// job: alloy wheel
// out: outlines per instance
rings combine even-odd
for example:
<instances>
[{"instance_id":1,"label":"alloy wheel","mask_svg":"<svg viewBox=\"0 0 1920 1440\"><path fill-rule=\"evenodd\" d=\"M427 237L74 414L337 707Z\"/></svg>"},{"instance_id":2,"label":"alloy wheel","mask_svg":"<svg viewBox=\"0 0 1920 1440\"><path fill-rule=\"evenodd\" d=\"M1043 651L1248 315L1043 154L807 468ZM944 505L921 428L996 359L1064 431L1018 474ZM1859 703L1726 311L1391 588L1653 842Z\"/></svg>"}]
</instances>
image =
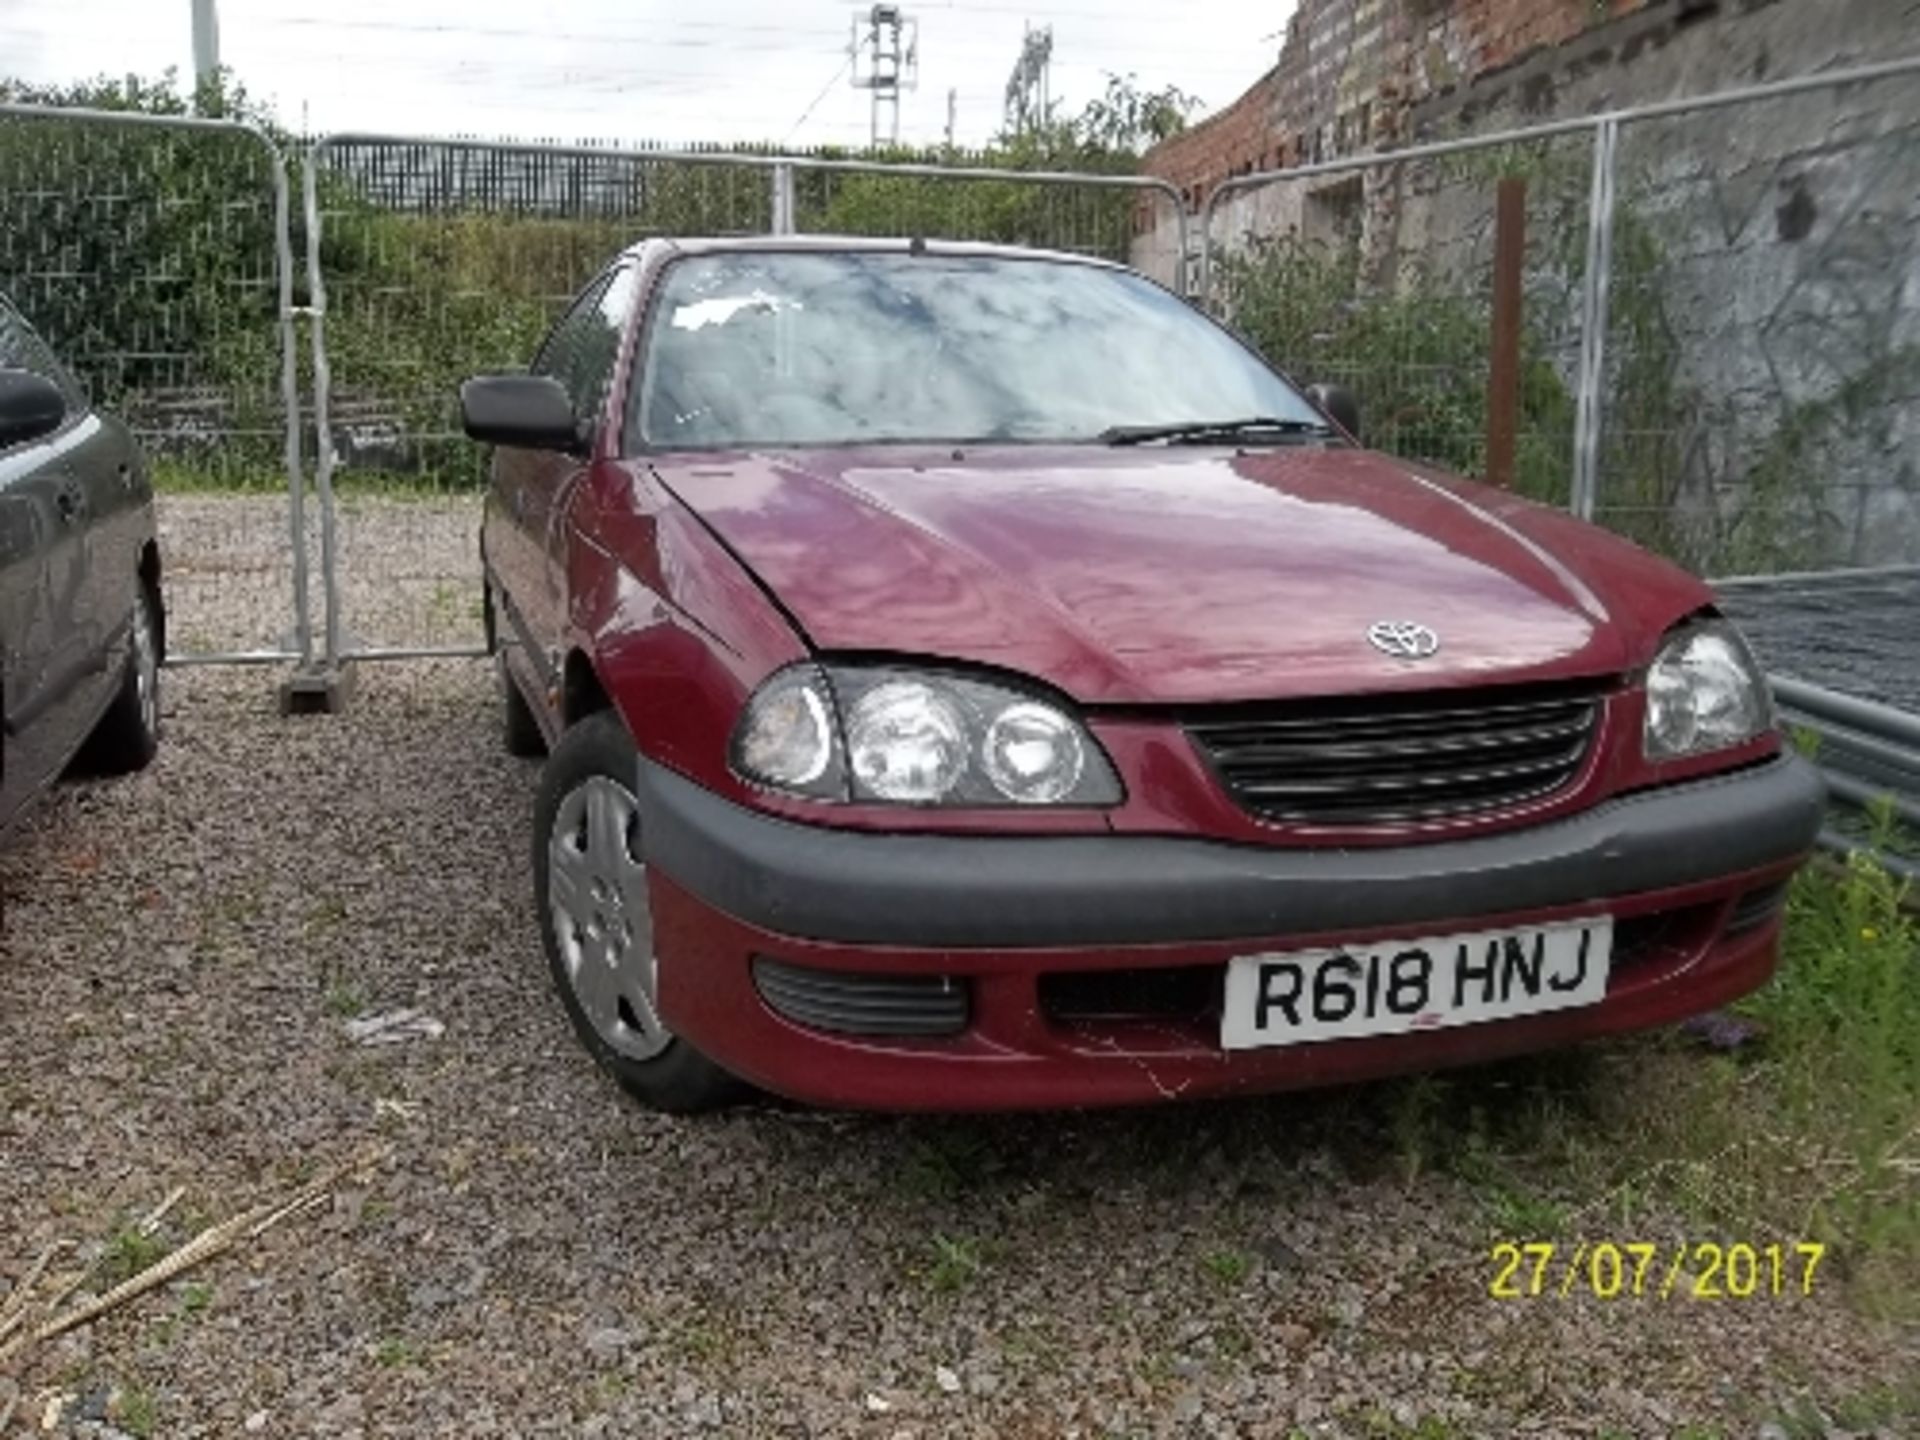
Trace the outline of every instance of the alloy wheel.
<instances>
[{"instance_id":1,"label":"alloy wheel","mask_svg":"<svg viewBox=\"0 0 1920 1440\"><path fill-rule=\"evenodd\" d=\"M635 796L611 776L589 775L561 798L549 836L549 921L575 999L602 1042L629 1060L648 1060L660 1054L674 1038L657 1014L657 974L645 864L638 858L639 812Z\"/></svg>"},{"instance_id":2,"label":"alloy wheel","mask_svg":"<svg viewBox=\"0 0 1920 1440\"><path fill-rule=\"evenodd\" d=\"M150 735L158 734L159 725L159 664L151 609L143 589L135 598L130 639L133 665L133 675L139 722L143 730Z\"/></svg>"}]
</instances>

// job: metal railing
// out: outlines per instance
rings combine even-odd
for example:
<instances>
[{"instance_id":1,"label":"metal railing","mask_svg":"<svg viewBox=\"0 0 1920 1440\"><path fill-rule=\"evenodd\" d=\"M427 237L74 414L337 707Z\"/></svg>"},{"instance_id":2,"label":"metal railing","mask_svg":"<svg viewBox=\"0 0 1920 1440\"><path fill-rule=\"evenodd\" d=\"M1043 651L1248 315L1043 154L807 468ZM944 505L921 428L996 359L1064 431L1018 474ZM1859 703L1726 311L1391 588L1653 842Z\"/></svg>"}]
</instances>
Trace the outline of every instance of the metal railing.
<instances>
[{"instance_id":1,"label":"metal railing","mask_svg":"<svg viewBox=\"0 0 1920 1440\"><path fill-rule=\"evenodd\" d=\"M1811 738L1808 748L1827 779L1834 817L1819 836L1822 848L1838 853L1874 849L1876 860L1892 873L1910 881L1920 881L1920 859L1873 845L1875 828L1891 826L1920 837L1920 716L1787 676L1769 677L1783 726Z\"/></svg>"}]
</instances>

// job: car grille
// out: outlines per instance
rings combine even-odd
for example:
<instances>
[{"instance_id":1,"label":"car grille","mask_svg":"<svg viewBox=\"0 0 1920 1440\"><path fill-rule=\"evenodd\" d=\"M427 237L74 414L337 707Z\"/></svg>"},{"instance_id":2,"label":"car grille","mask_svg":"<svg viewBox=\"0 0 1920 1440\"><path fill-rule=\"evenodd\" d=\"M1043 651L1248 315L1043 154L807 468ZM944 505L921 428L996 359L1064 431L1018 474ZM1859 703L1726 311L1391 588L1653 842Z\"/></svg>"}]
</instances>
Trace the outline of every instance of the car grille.
<instances>
[{"instance_id":1,"label":"car grille","mask_svg":"<svg viewBox=\"0 0 1920 1440\"><path fill-rule=\"evenodd\" d=\"M1505 808L1556 792L1574 779L1591 742L1601 701L1596 687L1440 693L1266 707L1189 720L1186 727L1237 801L1253 814L1272 820L1332 826L1421 821Z\"/></svg>"}]
</instances>

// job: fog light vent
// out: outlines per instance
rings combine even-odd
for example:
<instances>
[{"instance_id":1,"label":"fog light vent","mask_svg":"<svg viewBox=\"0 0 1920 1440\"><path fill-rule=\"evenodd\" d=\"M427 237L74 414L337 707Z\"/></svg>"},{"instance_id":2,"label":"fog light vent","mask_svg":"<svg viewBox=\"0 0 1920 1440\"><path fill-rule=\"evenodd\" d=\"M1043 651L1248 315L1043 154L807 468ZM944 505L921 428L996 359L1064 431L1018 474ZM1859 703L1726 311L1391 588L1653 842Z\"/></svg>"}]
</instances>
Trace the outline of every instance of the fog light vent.
<instances>
[{"instance_id":1,"label":"fog light vent","mask_svg":"<svg viewBox=\"0 0 1920 1440\"><path fill-rule=\"evenodd\" d=\"M907 976L821 970L756 957L752 972L758 992L772 1010L797 1024L832 1033L868 1036L945 1036L964 1031L969 1018L969 994L965 980L946 976Z\"/></svg>"}]
</instances>

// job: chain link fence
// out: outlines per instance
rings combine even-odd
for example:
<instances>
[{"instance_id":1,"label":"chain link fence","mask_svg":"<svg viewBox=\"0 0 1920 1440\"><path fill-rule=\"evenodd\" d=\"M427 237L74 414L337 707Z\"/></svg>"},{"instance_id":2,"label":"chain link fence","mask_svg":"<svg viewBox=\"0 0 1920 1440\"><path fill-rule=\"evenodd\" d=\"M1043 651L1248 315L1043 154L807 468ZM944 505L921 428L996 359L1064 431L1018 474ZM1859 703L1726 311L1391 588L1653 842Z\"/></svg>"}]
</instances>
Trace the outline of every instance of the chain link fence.
<instances>
[{"instance_id":1,"label":"chain link fence","mask_svg":"<svg viewBox=\"0 0 1920 1440\"><path fill-rule=\"evenodd\" d=\"M966 162L938 165L867 162L815 157L793 160L791 226L779 226L805 233L936 238L1035 247L1136 265L1172 289L1184 290L1188 215L1179 194L1170 184L1129 172L1100 175L1027 172ZM1145 237L1163 234L1172 237L1161 246L1142 244Z\"/></svg>"},{"instance_id":2,"label":"chain link fence","mask_svg":"<svg viewBox=\"0 0 1920 1440\"><path fill-rule=\"evenodd\" d=\"M769 223L767 187L729 166L671 167L648 156L612 151L371 138L330 138L313 145L304 181L310 291L315 298L313 354L323 548L330 576L325 649L330 658L477 649L483 642L477 548L487 455L464 437L458 410L458 385L471 374L523 368L554 321L585 282L649 223L696 215L727 233L756 233Z\"/></svg>"},{"instance_id":3,"label":"chain link fence","mask_svg":"<svg viewBox=\"0 0 1920 1440\"><path fill-rule=\"evenodd\" d=\"M171 649L176 660L299 658L307 646L305 553L292 539L300 532L300 431L292 343L287 171L272 139L244 124L190 118L0 105L0 284L82 382L93 403L128 423L150 460L156 491Z\"/></svg>"}]
</instances>

